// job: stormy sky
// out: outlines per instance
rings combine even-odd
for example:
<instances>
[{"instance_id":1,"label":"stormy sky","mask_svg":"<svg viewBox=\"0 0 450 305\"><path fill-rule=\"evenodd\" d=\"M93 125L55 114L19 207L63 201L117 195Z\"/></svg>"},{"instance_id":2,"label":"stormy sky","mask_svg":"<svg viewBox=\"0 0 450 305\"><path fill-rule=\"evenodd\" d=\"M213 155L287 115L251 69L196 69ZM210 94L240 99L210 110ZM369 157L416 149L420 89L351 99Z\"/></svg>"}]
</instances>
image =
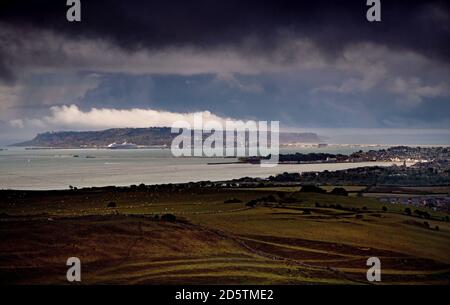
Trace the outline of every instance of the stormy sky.
<instances>
[{"instance_id":1,"label":"stormy sky","mask_svg":"<svg viewBox=\"0 0 450 305\"><path fill-rule=\"evenodd\" d=\"M368 22L366 18L366 1L279 1L205 1L153 1L81 0L81 22L66 21L66 0L31 1L5 0L0 5L0 144L28 137L38 132L49 130L86 130L113 127L169 126L173 119L194 112L203 112L211 117L240 119L279 120L282 127L303 130L318 128L333 130L354 128L423 130L432 129L450 129L450 5L444 1L403 1L381 0L381 22Z\"/></svg>"}]
</instances>

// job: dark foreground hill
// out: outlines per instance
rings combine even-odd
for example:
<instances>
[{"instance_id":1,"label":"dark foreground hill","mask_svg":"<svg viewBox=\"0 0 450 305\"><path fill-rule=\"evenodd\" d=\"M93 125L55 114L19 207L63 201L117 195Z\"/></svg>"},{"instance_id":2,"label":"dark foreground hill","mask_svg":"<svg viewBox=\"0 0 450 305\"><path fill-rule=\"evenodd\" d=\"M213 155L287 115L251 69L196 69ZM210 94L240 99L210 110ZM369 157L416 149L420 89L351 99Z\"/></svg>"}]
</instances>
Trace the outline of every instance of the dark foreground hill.
<instances>
[{"instance_id":1,"label":"dark foreground hill","mask_svg":"<svg viewBox=\"0 0 450 305\"><path fill-rule=\"evenodd\" d=\"M48 132L39 134L32 140L14 144L11 146L34 147L74 148L85 147L104 147L114 142L121 143L126 141L137 145L146 146L170 146L173 139L177 134L171 132L171 128L167 127L155 128L118 128L99 131L74 131ZM320 142L320 138L314 133L280 133L280 143L292 143L303 142L316 143Z\"/></svg>"},{"instance_id":2,"label":"dark foreground hill","mask_svg":"<svg viewBox=\"0 0 450 305\"><path fill-rule=\"evenodd\" d=\"M66 284L67 258L75 256L81 259L82 284L173 284L177 285L198 284L367 284L367 258L378 257L381 261L381 284L419 284L448 285L450 281L450 223L442 218L446 214L423 208L432 216L426 220L414 214L404 213L404 205L379 202L372 198L301 192L291 191L285 187L252 188L204 187L198 184L116 187L54 191L22 191L0 190L0 284ZM248 202L256 202L251 208Z\"/></svg>"}]
</instances>

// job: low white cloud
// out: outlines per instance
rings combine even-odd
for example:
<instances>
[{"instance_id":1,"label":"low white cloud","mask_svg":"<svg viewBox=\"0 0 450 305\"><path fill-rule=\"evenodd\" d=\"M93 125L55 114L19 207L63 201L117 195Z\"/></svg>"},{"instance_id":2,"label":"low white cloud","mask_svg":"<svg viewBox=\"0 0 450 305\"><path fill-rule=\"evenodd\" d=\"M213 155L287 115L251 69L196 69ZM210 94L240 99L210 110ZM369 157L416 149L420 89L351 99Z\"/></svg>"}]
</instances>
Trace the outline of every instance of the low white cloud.
<instances>
[{"instance_id":1,"label":"low white cloud","mask_svg":"<svg viewBox=\"0 0 450 305\"><path fill-rule=\"evenodd\" d=\"M436 84L425 84L418 78L412 78L406 79L398 77L390 84L389 89L392 93L397 94L399 97L398 101L405 104L417 104L422 102L423 98L428 98L445 97L450 96L450 88L447 84L443 82Z\"/></svg>"},{"instance_id":2,"label":"low white cloud","mask_svg":"<svg viewBox=\"0 0 450 305\"><path fill-rule=\"evenodd\" d=\"M28 119L17 119L8 121L11 126L22 128L25 127L47 128L49 130L59 129L84 130L96 130L110 128L123 128L130 127L134 128L157 127L171 127L175 122L182 121L186 122L194 127L194 115L201 115L204 122L213 121L223 124L227 120L233 119L221 117L208 111L195 112L189 113L181 113L148 109L137 109L93 108L87 111L82 111L76 105L62 106L54 106L50 108L50 115L44 117L39 119L34 118Z\"/></svg>"},{"instance_id":3,"label":"low white cloud","mask_svg":"<svg viewBox=\"0 0 450 305\"><path fill-rule=\"evenodd\" d=\"M383 109L397 100L402 107L392 108L402 118L403 104L414 108L427 99L449 97L449 65L441 63L414 52L389 48L380 44L366 43L352 44L329 58L312 41L284 34L270 52L259 52L250 39L239 47L198 48L181 46L153 49L141 48L126 50L104 39L72 38L49 31L31 29L27 31L9 28L0 23L0 41L9 41L2 45L2 51L8 55L7 65L17 77L15 84L0 85L0 121L9 122L9 126L35 131L39 129L96 129L114 127L170 126L174 120L185 119L193 114L162 111L151 109L117 109L133 105L152 105L147 82L144 96L124 94L117 99L107 90L97 96L88 94L95 91L109 74L120 74L124 76L179 75L185 76L212 74L215 81L235 92L229 104L217 105L213 108L232 114L241 111L237 116L266 117L280 117L280 109L286 114L283 119L294 124L337 124L350 125L357 124L382 125ZM264 106L262 99L260 107L245 107L253 103L251 95L265 93L272 101L271 106ZM208 90L201 90L195 94L200 98L196 109L211 109L200 100L209 100ZM75 105L82 107L105 105L111 108L95 108L85 111ZM379 105L368 105L381 95ZM51 105L71 105L52 107L49 115L44 116ZM441 118L436 124L449 125ZM169 100L163 107L170 109L171 105ZM305 104L303 117L299 111ZM239 101L244 106L239 108L235 101ZM433 113L440 114L440 109L433 109ZM349 113L356 119L348 120ZM124 90L136 90L127 86ZM358 102L352 100L356 95ZM430 120L422 118L427 124ZM221 91L217 91L220 100Z\"/></svg>"},{"instance_id":4,"label":"low white cloud","mask_svg":"<svg viewBox=\"0 0 450 305\"><path fill-rule=\"evenodd\" d=\"M221 73L216 75L215 81L226 83L229 87L238 89L239 90L244 92L255 93L261 93L265 90L264 89L262 85L257 83L245 83L239 80L235 75L228 73Z\"/></svg>"},{"instance_id":5,"label":"low white cloud","mask_svg":"<svg viewBox=\"0 0 450 305\"><path fill-rule=\"evenodd\" d=\"M96 88L101 82L101 78L93 74L61 73L56 75L52 74L45 74L31 73L21 77L21 78L15 85L0 85L0 120L7 121L13 118L18 121L31 112L46 111L50 107L54 105L70 104L77 103L82 100L88 91Z\"/></svg>"},{"instance_id":6,"label":"low white cloud","mask_svg":"<svg viewBox=\"0 0 450 305\"><path fill-rule=\"evenodd\" d=\"M338 59L333 68L344 75L351 75L346 77L341 77L344 79L338 84L334 84L326 85L313 89L313 93L322 92L334 92L344 94L359 92L367 92L375 87L386 78L389 72L386 61L393 52L388 50L384 47L368 43L361 43L359 44L349 45L343 52L342 56Z\"/></svg>"},{"instance_id":7,"label":"low white cloud","mask_svg":"<svg viewBox=\"0 0 450 305\"><path fill-rule=\"evenodd\" d=\"M9 123L12 127L18 128L22 128L24 127L24 123L22 119L13 119L15 120L10 120Z\"/></svg>"},{"instance_id":8,"label":"low white cloud","mask_svg":"<svg viewBox=\"0 0 450 305\"><path fill-rule=\"evenodd\" d=\"M448 66L438 64L419 54L402 50L393 50L386 47L369 43L358 43L360 44L349 45L334 64L330 64L329 69L340 72L339 82L320 86L311 90L312 94L328 93L351 94L358 93L362 94L379 93L387 93L393 95L393 99L402 106L413 107L417 106L426 99L450 96L450 85L448 81Z\"/></svg>"},{"instance_id":9,"label":"low white cloud","mask_svg":"<svg viewBox=\"0 0 450 305\"><path fill-rule=\"evenodd\" d=\"M17 103L19 98L18 97L18 96L22 89L22 86L14 85L15 86L10 86L0 85L0 120L6 120L8 119L8 115L11 115L11 109L13 109Z\"/></svg>"}]
</instances>

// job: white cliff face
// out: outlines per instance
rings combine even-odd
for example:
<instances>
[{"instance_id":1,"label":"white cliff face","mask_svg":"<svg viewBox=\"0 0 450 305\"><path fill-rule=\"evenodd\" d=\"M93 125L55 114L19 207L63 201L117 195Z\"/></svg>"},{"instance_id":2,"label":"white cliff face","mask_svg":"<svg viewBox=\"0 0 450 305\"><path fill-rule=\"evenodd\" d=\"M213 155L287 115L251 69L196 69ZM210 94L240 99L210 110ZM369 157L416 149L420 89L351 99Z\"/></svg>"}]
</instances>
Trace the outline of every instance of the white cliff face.
<instances>
[{"instance_id":1,"label":"white cliff face","mask_svg":"<svg viewBox=\"0 0 450 305\"><path fill-rule=\"evenodd\" d=\"M115 142L108 145L107 148L112 149L132 149L137 148L137 145L133 143L129 143L125 141L121 144L119 144L115 143Z\"/></svg>"}]
</instances>

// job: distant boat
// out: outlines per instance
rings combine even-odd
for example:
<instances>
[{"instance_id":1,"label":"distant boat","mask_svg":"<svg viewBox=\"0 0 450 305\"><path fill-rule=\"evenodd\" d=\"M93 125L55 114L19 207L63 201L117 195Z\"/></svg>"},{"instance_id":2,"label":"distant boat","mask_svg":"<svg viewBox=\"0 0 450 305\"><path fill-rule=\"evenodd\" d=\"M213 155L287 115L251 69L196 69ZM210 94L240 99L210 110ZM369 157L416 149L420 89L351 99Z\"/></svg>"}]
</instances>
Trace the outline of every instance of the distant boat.
<instances>
[{"instance_id":1,"label":"distant boat","mask_svg":"<svg viewBox=\"0 0 450 305\"><path fill-rule=\"evenodd\" d=\"M139 147L137 145L133 143L129 143L125 141L121 144L115 143L115 142L108 145L107 148L112 149L135 149Z\"/></svg>"}]
</instances>

